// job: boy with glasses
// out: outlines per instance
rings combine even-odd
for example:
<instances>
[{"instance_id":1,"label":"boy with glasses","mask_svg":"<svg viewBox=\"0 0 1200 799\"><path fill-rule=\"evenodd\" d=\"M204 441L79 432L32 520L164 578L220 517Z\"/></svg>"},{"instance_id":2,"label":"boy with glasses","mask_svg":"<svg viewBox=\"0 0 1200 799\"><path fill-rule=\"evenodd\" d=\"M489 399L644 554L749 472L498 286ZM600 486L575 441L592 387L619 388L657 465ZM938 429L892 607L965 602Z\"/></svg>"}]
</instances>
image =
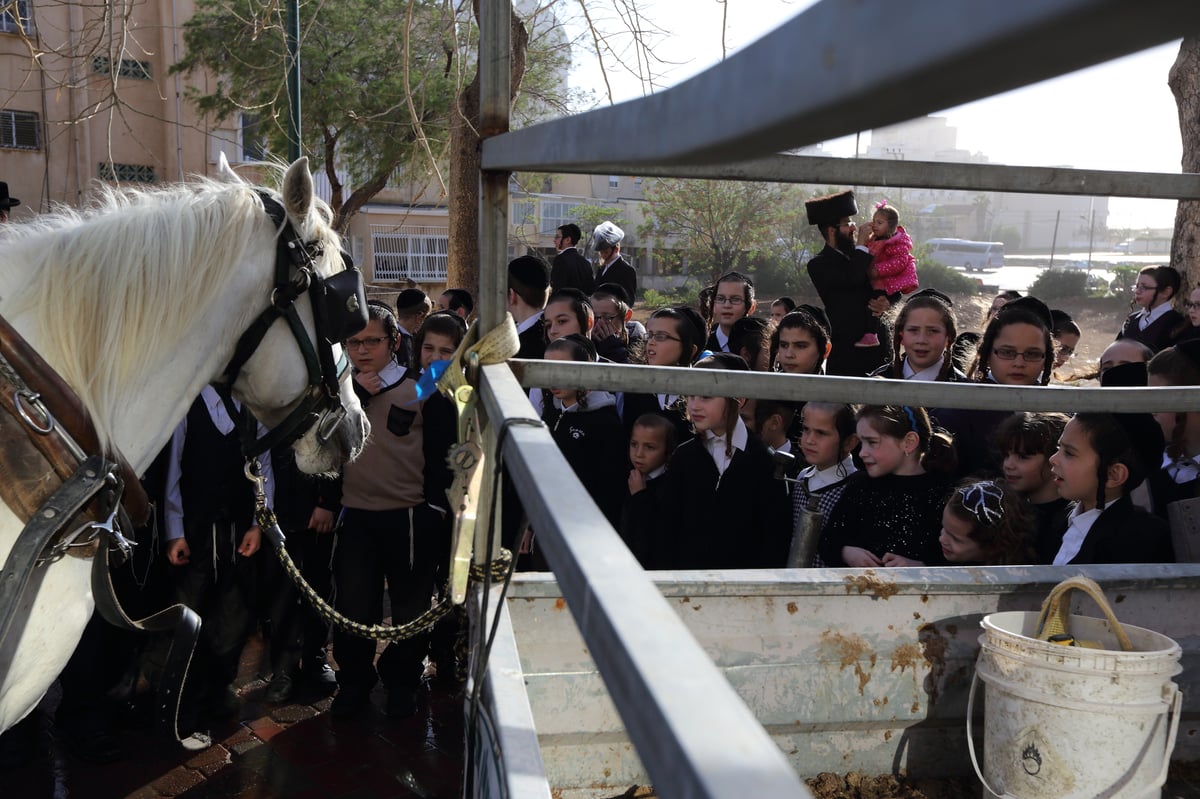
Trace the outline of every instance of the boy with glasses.
<instances>
[{"instance_id":1,"label":"boy with glasses","mask_svg":"<svg viewBox=\"0 0 1200 799\"><path fill-rule=\"evenodd\" d=\"M1144 344L1156 352L1170 345L1173 334L1187 319L1171 306L1182 282L1178 271L1169 266L1149 266L1140 271L1134 288L1133 301L1140 309L1128 316L1116 338L1131 338Z\"/></svg>"}]
</instances>

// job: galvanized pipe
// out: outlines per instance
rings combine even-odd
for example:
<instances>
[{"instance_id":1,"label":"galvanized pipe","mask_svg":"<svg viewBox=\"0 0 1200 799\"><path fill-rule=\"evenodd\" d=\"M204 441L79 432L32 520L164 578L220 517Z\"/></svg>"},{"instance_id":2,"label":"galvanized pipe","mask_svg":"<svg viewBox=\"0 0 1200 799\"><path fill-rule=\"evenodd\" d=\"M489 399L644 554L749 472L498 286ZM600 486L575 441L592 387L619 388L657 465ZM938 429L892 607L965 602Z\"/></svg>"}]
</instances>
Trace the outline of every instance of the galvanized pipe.
<instances>
[{"instance_id":1,"label":"galvanized pipe","mask_svg":"<svg viewBox=\"0 0 1200 799\"><path fill-rule=\"evenodd\" d=\"M638 164L626 161L599 166L576 167L575 172L597 174L635 174L642 177L671 177L701 179L761 181L819 185L886 186L1043 194L1175 199L1200 199L1200 174L1149 173L1050 167L1011 166L995 164L899 161L892 159L844 158L797 155L775 155L756 160L704 165L682 164Z\"/></svg>"},{"instance_id":2,"label":"galvanized pipe","mask_svg":"<svg viewBox=\"0 0 1200 799\"><path fill-rule=\"evenodd\" d=\"M909 381L815 375L799 375L577 362L514 360L510 362L522 386L526 388L564 386L615 391L870 404L903 404L949 408L1073 412L1200 411L1200 387L1144 388L1110 388L1055 386L1016 387L986 384Z\"/></svg>"},{"instance_id":3,"label":"galvanized pipe","mask_svg":"<svg viewBox=\"0 0 1200 799\"><path fill-rule=\"evenodd\" d=\"M590 650L641 759L661 796L698 797L812 797L777 747L662 596L581 485L545 426L510 425L502 438L505 463L581 633ZM491 420L533 419L527 397L505 364L484 367L482 404Z\"/></svg>"},{"instance_id":4,"label":"galvanized pipe","mask_svg":"<svg viewBox=\"0 0 1200 799\"><path fill-rule=\"evenodd\" d=\"M677 86L640 99L530 127L484 141L482 155L484 169L572 172L593 168L609 170L617 163L631 166L618 172L640 174L640 164L710 164L747 160L910 119L1050 78L1200 31L1200 4L1189 0L1010 0L998 3L915 0L905 4L903 14L889 14L886 2L826 2L818 3L722 63ZM870 68L882 53L887 53L886 68Z\"/></svg>"}]
</instances>

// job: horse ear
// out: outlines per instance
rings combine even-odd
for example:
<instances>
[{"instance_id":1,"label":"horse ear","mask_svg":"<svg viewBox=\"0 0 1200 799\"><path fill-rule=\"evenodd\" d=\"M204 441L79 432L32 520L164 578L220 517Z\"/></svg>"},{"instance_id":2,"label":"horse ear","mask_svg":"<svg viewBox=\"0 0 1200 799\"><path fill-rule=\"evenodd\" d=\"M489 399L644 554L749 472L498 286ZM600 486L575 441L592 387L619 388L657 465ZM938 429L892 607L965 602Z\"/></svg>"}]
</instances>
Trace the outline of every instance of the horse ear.
<instances>
[{"instance_id":1,"label":"horse ear","mask_svg":"<svg viewBox=\"0 0 1200 799\"><path fill-rule=\"evenodd\" d=\"M288 214L294 221L302 223L307 220L310 211L312 207L314 195L314 184L308 168L308 157L301 157L292 164L285 173L282 189L282 194L285 208Z\"/></svg>"},{"instance_id":2,"label":"horse ear","mask_svg":"<svg viewBox=\"0 0 1200 799\"><path fill-rule=\"evenodd\" d=\"M222 151L219 155L217 170L217 179L224 183L236 185L245 183L232 169L229 164L224 152Z\"/></svg>"}]
</instances>

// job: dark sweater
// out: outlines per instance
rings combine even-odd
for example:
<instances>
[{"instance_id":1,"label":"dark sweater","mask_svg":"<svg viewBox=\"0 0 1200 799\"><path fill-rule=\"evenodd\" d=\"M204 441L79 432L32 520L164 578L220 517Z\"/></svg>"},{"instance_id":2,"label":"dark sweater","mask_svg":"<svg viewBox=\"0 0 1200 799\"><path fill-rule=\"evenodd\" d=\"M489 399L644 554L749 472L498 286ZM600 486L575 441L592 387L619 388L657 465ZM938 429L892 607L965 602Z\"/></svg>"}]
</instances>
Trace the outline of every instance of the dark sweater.
<instances>
[{"instance_id":1,"label":"dark sweater","mask_svg":"<svg viewBox=\"0 0 1200 799\"><path fill-rule=\"evenodd\" d=\"M938 539L940 533L942 511L952 482L945 477L928 473L911 476L887 475L872 479L863 471L852 476L824 529L819 554L827 566L845 566L841 549L846 546L864 548L881 558L889 552L931 565L944 563Z\"/></svg>"},{"instance_id":2,"label":"dark sweater","mask_svg":"<svg viewBox=\"0 0 1200 799\"><path fill-rule=\"evenodd\" d=\"M724 475L720 474L701 438L695 438L679 446L671 458L661 496L660 513L663 520L659 544L651 554L652 569L719 569L784 567L791 539L790 504L783 482L773 478L774 466L769 449L751 433L744 451L736 449Z\"/></svg>"}]
</instances>

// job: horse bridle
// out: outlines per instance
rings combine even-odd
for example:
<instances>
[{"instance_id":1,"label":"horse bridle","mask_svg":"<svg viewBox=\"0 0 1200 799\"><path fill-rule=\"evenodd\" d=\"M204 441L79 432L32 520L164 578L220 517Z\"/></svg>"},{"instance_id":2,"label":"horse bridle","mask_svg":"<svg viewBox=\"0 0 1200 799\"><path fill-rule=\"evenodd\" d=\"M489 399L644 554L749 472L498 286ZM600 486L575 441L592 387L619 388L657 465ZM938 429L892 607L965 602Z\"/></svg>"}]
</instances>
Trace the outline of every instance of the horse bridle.
<instances>
[{"instance_id":1,"label":"horse bridle","mask_svg":"<svg viewBox=\"0 0 1200 799\"><path fill-rule=\"evenodd\" d=\"M276 252L274 284L268 306L242 334L219 382L231 387L245 364L254 353L273 324L281 318L285 320L303 355L308 375L308 385L299 404L280 423L259 438L254 421L242 436L244 456L252 458L276 446L291 444L315 425L320 443L327 442L347 413L340 397L340 384L349 374L349 361L344 349L335 363L333 346L366 327L368 319L364 285L361 273L353 264L348 253L341 251L345 269L327 278L322 277L316 267L316 258L324 252L321 241L302 241L288 218L283 206L268 194L258 191L266 212L279 229ZM294 302L306 292L309 296L315 325L314 338L309 337Z\"/></svg>"}]
</instances>

